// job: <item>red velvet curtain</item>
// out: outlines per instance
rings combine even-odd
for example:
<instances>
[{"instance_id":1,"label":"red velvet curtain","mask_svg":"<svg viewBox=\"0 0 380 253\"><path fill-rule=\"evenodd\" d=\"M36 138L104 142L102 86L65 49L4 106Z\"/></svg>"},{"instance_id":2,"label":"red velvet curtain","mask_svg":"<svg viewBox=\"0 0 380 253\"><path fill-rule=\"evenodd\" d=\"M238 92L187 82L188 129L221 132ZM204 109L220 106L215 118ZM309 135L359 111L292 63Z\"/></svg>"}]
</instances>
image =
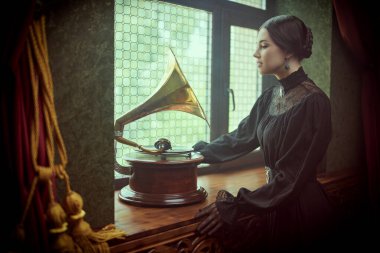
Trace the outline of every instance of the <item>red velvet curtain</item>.
<instances>
[{"instance_id":1,"label":"red velvet curtain","mask_svg":"<svg viewBox=\"0 0 380 253\"><path fill-rule=\"evenodd\" d=\"M369 190L370 199L374 211L380 211L380 135L380 70L379 66L380 58L380 45L377 39L379 29L378 28L380 21L377 7L372 4L362 1L333 0L333 4L337 19L340 33L345 43L353 54L355 58L362 67L361 72L362 79L361 88L362 121L364 131L366 160Z\"/></svg>"},{"instance_id":2,"label":"red velvet curtain","mask_svg":"<svg viewBox=\"0 0 380 253\"><path fill-rule=\"evenodd\" d=\"M4 151L1 156L2 199L1 238L4 242L0 247L7 252L13 251L28 252L48 252L47 228L44 215L46 208L48 194L46 185L38 185L24 223L25 239L22 243L16 240L16 227L20 222L27 200L35 174L35 169L33 168L30 143L31 125L33 114L33 103L30 77L26 46L26 41L28 33L28 28L34 17L35 1L25 0L21 1L9 1L6 9L3 10L3 22L1 52L1 96L1 117L0 140ZM43 117L44 113L40 112L40 132L38 156L38 164L43 165L48 165L45 146L45 133Z\"/></svg>"}]
</instances>

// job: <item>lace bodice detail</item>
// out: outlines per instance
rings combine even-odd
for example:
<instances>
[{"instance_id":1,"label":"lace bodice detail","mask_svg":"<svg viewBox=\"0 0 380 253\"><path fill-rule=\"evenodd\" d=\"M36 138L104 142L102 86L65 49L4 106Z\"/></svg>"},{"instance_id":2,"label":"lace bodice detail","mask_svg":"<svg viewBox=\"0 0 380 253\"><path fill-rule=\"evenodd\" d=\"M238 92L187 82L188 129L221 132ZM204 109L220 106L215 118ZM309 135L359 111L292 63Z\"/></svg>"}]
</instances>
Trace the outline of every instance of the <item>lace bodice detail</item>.
<instances>
[{"instance_id":1,"label":"lace bodice detail","mask_svg":"<svg viewBox=\"0 0 380 253\"><path fill-rule=\"evenodd\" d=\"M305 81L290 90L285 94L284 88L281 84L277 85L273 88L272 95L271 103L269 109L269 115L276 116L282 114L286 112L293 107L300 103L309 95L315 93L323 93L313 82L309 81Z\"/></svg>"}]
</instances>

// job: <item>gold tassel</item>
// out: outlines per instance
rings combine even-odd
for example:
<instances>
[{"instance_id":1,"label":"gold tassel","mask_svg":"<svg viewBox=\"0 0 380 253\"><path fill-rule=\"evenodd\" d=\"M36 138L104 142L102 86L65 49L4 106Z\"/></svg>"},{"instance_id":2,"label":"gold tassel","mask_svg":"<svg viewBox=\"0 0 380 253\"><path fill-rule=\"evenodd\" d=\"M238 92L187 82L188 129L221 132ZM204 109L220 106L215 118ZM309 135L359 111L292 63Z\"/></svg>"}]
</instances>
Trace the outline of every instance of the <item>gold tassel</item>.
<instances>
[{"instance_id":1,"label":"gold tassel","mask_svg":"<svg viewBox=\"0 0 380 253\"><path fill-rule=\"evenodd\" d=\"M60 204L56 202L50 202L48 208L46 215L47 217L48 226L50 227L49 231L50 237L50 242L51 252L57 252L57 253L61 252L72 253L81 252L81 250L75 245L73 240L66 232L68 229L68 224L66 221L66 214Z\"/></svg>"},{"instance_id":2,"label":"gold tassel","mask_svg":"<svg viewBox=\"0 0 380 253\"><path fill-rule=\"evenodd\" d=\"M114 224L109 224L100 230L91 234L90 235L90 239L93 241L99 242L108 241L112 239L123 239L126 235L125 231L121 230L116 228Z\"/></svg>"},{"instance_id":3,"label":"gold tassel","mask_svg":"<svg viewBox=\"0 0 380 253\"><path fill-rule=\"evenodd\" d=\"M84 220L85 212L83 209L83 200L81 196L77 193L71 190L67 195L65 199L65 208L70 220L70 226L71 234L76 243L81 247L84 252L96 252L103 253L109 252L109 249L107 241L117 238L121 238L127 234L124 231L117 229L112 225L107 226L101 230L96 232L92 230L91 226Z\"/></svg>"},{"instance_id":4,"label":"gold tassel","mask_svg":"<svg viewBox=\"0 0 380 253\"><path fill-rule=\"evenodd\" d=\"M81 196L77 193L73 191L72 191L67 194L67 195L65 199L64 206L66 211L69 216L70 226L70 230L73 237L84 235L88 235L91 233L91 229L90 225L82 218L85 216L85 211L82 209L83 205L83 200Z\"/></svg>"}]
</instances>

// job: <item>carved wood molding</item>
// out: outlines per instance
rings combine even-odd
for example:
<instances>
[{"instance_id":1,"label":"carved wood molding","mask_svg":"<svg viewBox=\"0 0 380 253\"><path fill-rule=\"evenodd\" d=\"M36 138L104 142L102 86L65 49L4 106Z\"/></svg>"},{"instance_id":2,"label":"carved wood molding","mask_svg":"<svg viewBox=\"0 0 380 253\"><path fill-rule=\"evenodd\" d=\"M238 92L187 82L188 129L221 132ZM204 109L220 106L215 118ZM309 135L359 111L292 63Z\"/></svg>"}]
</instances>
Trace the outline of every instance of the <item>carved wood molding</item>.
<instances>
[{"instance_id":1,"label":"carved wood molding","mask_svg":"<svg viewBox=\"0 0 380 253\"><path fill-rule=\"evenodd\" d=\"M180 240L176 244L171 246L169 245L160 245L149 251L149 253L222 253L223 251L221 246L218 241L214 238L208 238L205 236L197 237L192 240L188 238Z\"/></svg>"},{"instance_id":2,"label":"carved wood molding","mask_svg":"<svg viewBox=\"0 0 380 253\"><path fill-rule=\"evenodd\" d=\"M114 253L124 252L157 253L222 253L222 247L215 238L204 236L198 236L195 232L198 222L185 226L169 230L152 235L121 243L111 246L111 252Z\"/></svg>"}]
</instances>

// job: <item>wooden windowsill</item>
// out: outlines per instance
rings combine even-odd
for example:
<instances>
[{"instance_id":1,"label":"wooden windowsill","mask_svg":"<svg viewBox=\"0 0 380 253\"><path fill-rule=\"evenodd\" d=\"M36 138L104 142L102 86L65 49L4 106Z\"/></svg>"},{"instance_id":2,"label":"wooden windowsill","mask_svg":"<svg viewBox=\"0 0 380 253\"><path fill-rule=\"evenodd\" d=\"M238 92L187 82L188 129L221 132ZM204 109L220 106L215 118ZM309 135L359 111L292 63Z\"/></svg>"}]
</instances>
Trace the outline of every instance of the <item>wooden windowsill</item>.
<instances>
[{"instance_id":1,"label":"wooden windowsill","mask_svg":"<svg viewBox=\"0 0 380 253\"><path fill-rule=\"evenodd\" d=\"M198 186L202 186L207 192L208 196L204 202L195 204L178 207L164 207L160 208L154 207L144 207L134 206L121 201L118 196L119 190L115 191L115 225L119 228L125 230L131 239L135 238L139 236L144 236L166 230L178 226L195 223L194 216L198 210L214 202L216 195L219 190L224 189L236 195L239 189L243 187L253 190L265 184L265 172L263 166L254 168L214 172L211 174L200 175L198 178Z\"/></svg>"}]
</instances>

